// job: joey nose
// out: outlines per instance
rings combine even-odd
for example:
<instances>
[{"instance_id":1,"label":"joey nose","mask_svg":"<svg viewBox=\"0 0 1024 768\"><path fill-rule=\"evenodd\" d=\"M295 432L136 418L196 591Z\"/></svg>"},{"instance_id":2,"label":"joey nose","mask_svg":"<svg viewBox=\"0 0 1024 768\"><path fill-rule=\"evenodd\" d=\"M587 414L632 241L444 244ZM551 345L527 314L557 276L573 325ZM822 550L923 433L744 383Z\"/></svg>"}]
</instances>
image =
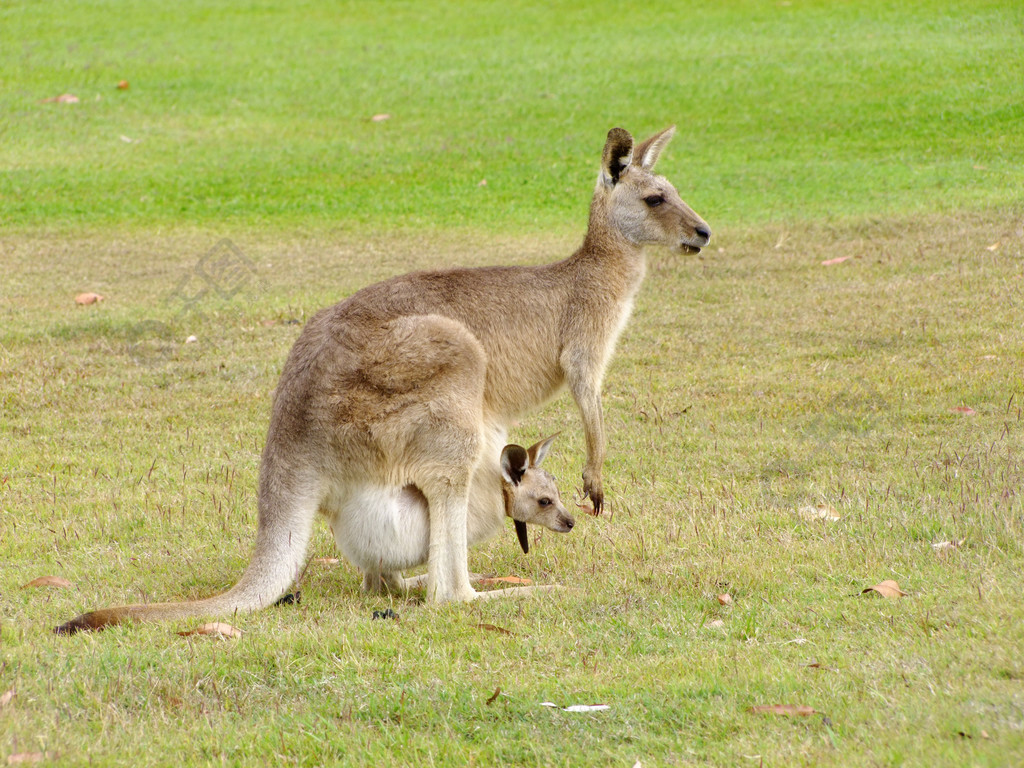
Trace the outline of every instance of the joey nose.
<instances>
[{"instance_id":1,"label":"joey nose","mask_svg":"<svg viewBox=\"0 0 1024 768\"><path fill-rule=\"evenodd\" d=\"M695 233L698 237L703 238L705 243L709 242L711 234L710 228L703 224L695 227Z\"/></svg>"}]
</instances>

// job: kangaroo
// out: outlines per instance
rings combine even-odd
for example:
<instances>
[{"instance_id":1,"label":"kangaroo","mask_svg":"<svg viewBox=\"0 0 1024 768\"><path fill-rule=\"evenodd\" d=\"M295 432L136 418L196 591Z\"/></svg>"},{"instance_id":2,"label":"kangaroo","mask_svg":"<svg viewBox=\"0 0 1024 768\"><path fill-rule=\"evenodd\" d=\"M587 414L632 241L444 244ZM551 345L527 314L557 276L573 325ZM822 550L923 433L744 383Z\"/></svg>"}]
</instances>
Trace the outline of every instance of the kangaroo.
<instances>
[{"instance_id":1,"label":"kangaroo","mask_svg":"<svg viewBox=\"0 0 1024 768\"><path fill-rule=\"evenodd\" d=\"M415 507L418 529L412 550L427 542L426 594L429 602L469 601L495 592L477 593L471 586L467 562L469 541L483 536L469 507L478 494L473 484L484 463L505 444L507 426L568 388L580 410L587 446L582 488L599 514L604 502L602 473L606 445L600 395L605 371L645 273L644 246L661 245L686 253L696 253L710 241L710 228L681 198L670 182L652 170L675 130L673 126L636 145L628 131L615 127L607 134L584 242L570 258L548 265L444 270L409 273L367 287L309 320L286 360L275 395L259 478L257 538L250 564L234 587L209 601L109 609L81 616L55 629L62 634L128 620L253 611L275 602L289 587L302 566L316 513L322 511L342 529L343 547L351 544L346 512L356 511L356 526L385 518L397 523L399 509ZM396 583L401 557L367 573L370 588ZM385 495L388 512L366 512ZM367 544L356 556L366 555L381 544Z\"/></svg>"}]
</instances>

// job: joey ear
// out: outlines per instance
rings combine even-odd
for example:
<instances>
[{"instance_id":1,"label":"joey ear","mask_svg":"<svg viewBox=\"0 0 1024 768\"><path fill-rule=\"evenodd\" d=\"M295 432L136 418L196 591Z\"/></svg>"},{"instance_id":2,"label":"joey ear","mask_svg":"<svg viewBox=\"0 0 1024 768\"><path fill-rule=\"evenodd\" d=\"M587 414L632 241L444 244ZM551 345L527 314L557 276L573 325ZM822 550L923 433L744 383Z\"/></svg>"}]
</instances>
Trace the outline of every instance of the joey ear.
<instances>
[{"instance_id":1,"label":"joey ear","mask_svg":"<svg viewBox=\"0 0 1024 768\"><path fill-rule=\"evenodd\" d=\"M531 446L527 451L530 467L539 467L548 453L553 442L560 432L558 432Z\"/></svg>"},{"instance_id":2,"label":"joey ear","mask_svg":"<svg viewBox=\"0 0 1024 768\"><path fill-rule=\"evenodd\" d=\"M618 182L620 176L630 164L633 158L633 138L626 130L616 127L609 131L602 157L602 179L606 185L611 186Z\"/></svg>"},{"instance_id":3,"label":"joey ear","mask_svg":"<svg viewBox=\"0 0 1024 768\"><path fill-rule=\"evenodd\" d=\"M506 446L502 451L500 463L503 477L508 482L513 485L518 485L529 466L530 460L527 450L518 445L511 444Z\"/></svg>"},{"instance_id":4,"label":"joey ear","mask_svg":"<svg viewBox=\"0 0 1024 768\"><path fill-rule=\"evenodd\" d=\"M647 139L638 146L635 151L635 155L639 158L639 163L643 169L650 171L657 162L662 151L674 135L676 130L675 125L670 127L654 135Z\"/></svg>"}]
</instances>

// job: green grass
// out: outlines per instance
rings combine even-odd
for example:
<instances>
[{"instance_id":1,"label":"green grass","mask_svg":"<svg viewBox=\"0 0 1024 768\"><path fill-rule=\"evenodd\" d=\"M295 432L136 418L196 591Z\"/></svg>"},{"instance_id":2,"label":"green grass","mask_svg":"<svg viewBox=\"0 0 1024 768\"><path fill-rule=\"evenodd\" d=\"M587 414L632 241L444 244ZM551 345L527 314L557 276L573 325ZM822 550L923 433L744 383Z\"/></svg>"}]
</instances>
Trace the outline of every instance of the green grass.
<instances>
[{"instance_id":1,"label":"green grass","mask_svg":"<svg viewBox=\"0 0 1024 768\"><path fill-rule=\"evenodd\" d=\"M609 4L483 4L459 12L429 4L53 4L0 5L0 702L0 760L37 751L64 765L692 765L1010 765L1024 760L1024 575L1024 233L1021 9L1014 3L719 3L618 11ZM539 531L526 558L511 533L471 552L472 570L565 584L565 591L536 600L440 608L364 595L350 566L310 563L299 604L232 620L245 634L234 642L178 637L179 624L129 627L59 639L49 629L81 610L132 600L206 596L231 584L247 562L255 525L255 486L271 395L284 357L308 315L369 282L407 270L453 264L535 263L567 255L580 239L605 131L615 123L642 135L675 121L681 129L659 166L716 231L700 259L651 252L647 279L605 384L610 519L583 518L568 537ZM572 497L585 451L575 406L564 396L515 430L521 442L563 430L548 464ZM202 279L226 236L242 255L240 279ZM809 705L819 714L799 719L750 713L756 704ZM910 595L894 601L861 597L862 588L894 578ZM539 705L607 702L609 711L575 715ZM46 573L70 579L71 589L21 589ZM806 521L800 508L831 504L838 522ZM311 555L334 555L326 526L319 525ZM76 308L73 295L89 289L107 300ZM388 605L401 615L397 622L370 619ZM80 104L39 103L70 91ZM932 544L953 538L965 544L941 553Z\"/></svg>"},{"instance_id":2,"label":"green grass","mask_svg":"<svg viewBox=\"0 0 1024 768\"><path fill-rule=\"evenodd\" d=\"M897 765L1001 765L1024 750L1020 719L1022 544L1022 248L1019 222L993 217L959 229L935 220L876 228L870 248L859 229L725 232L723 250L698 261L652 253L650 276L607 382L605 403L612 448L606 477L614 518L582 521L569 537L541 533L528 558L519 554L512 533L471 553L474 570L563 583L567 591L535 601L439 609L363 595L350 567L312 564L304 579L304 603L234 620L246 635L233 643L179 638L180 625L118 628L96 636L54 638L49 628L80 610L123 601L206 595L230 584L246 562L254 528L255 480L271 389L299 318L358 285L362 241L250 239L243 246L257 273L231 300L208 297L185 315L163 302L210 243L181 236L73 241L90 265L67 270L68 252L46 239L8 237L8 254L22 282L0 346L2 606L0 689L18 692L3 712L5 754L49 750L71 765L92 758L110 764L184 763L633 765L733 764L761 754L767 764ZM570 496L584 450L574 408L563 398L519 429L521 440L564 430L551 464ZM562 240L495 241L493 253L474 254L458 239L438 244L452 261L532 261L570 246ZM105 274L103 304L76 309L70 299L85 273ZM798 720L750 714L749 706L774 703L807 704L823 714ZM395 262L416 268L434 260L413 241L391 241ZM146 319L166 325L166 347L139 347L132 329ZM863 598L859 591L889 577L911 594L897 602ZM20 584L50 572L72 580L71 590L20 590ZM539 703L611 703L606 713L573 715L540 707ZM797 510L821 502L836 507L839 523L807 522ZM396 624L372 621L369 614L391 604L402 617ZM313 555L333 554L328 532L318 527ZM150 255L144 268L118 269L133 252ZM937 554L933 543L964 538L962 548ZM503 627L515 637L477 628L480 623ZM819 261L845 255L852 258L831 268Z\"/></svg>"},{"instance_id":3,"label":"green grass","mask_svg":"<svg viewBox=\"0 0 1024 768\"><path fill-rule=\"evenodd\" d=\"M318 3L178 3L161 10L148 3L7 3L0 10L0 218L10 226L55 228L183 226L339 227L358 232L462 228L507 233L576 229L583 218L604 134L614 123L645 134L677 122L681 132L663 168L693 204L720 225L980 209L1017 202L1024 154L1024 10L1014 2L961 3L666 3L624 14L615 3ZM63 93L78 95L79 104L39 103ZM393 115L383 124L369 120L379 112Z\"/></svg>"}]
</instances>

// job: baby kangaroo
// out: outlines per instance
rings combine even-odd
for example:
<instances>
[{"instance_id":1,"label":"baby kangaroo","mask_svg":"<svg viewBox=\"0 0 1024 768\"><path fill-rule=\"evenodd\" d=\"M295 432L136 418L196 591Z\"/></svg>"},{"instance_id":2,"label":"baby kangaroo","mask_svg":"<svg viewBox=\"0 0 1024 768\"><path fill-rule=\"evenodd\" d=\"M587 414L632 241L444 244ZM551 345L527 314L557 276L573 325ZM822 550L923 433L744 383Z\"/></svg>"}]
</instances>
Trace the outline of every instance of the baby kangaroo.
<instances>
[{"instance_id":1,"label":"baby kangaroo","mask_svg":"<svg viewBox=\"0 0 1024 768\"><path fill-rule=\"evenodd\" d=\"M629 132L616 127L607 134L584 242L570 258L548 265L444 270L405 274L365 288L310 319L288 356L277 388L260 469L257 537L251 562L236 585L222 595L202 601L107 609L78 617L56 629L62 633L98 628L127 619L153 619L252 611L273 603L285 592L302 568L315 516L320 510L332 521L339 546L363 568L370 588L399 583L397 572L426 555L428 601L468 601L480 596L471 586L467 564L468 544L494 534L493 515L473 513L474 505L497 498L503 470L493 462L506 442L507 426L568 388L580 409L586 441L583 487L598 512L603 505L602 470L605 441L600 395L604 373L645 273L644 246L661 244L681 253L697 253L711 239L708 224L684 203L670 182L652 171L675 128L658 133L636 146Z\"/></svg>"}]
</instances>

